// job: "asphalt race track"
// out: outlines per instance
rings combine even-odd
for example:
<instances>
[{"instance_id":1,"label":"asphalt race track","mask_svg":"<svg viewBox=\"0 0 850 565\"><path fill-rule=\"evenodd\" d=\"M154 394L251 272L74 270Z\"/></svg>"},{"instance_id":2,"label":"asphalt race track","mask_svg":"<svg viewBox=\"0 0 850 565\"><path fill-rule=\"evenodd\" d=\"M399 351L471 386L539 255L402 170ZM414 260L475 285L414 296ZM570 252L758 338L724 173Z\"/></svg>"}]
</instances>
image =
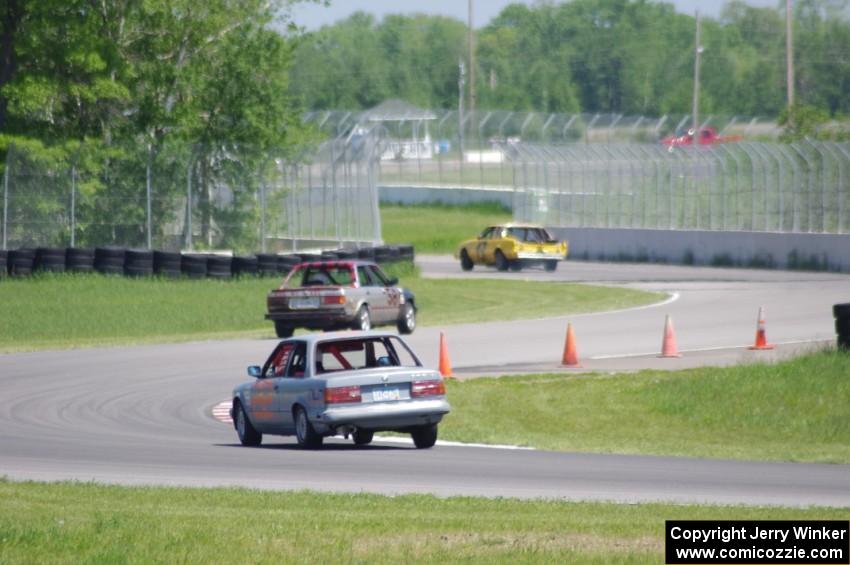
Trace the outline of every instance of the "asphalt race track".
<instances>
[{"instance_id":1,"label":"asphalt race track","mask_svg":"<svg viewBox=\"0 0 850 565\"><path fill-rule=\"evenodd\" d=\"M287 438L268 438L262 448L240 448L233 428L212 419L211 407L228 398L232 386L245 380L245 366L262 361L275 341L268 339L0 355L0 474L17 480L94 480L113 483L208 486L235 485L256 488L338 491L559 498L581 500L708 502L718 503L850 506L850 466L703 460L699 459L563 453L443 445L423 451L395 443L378 443L367 448L354 448L350 442L331 440L321 452L302 452ZM773 353L746 351L753 339L758 306L766 306L769 340L799 349L833 338L832 303L850 302L850 275L636 265L565 263L553 274L533 270L503 274L477 269L470 275L618 284L669 292L676 298L662 305L619 312L530 321L418 329L410 341L426 362L435 365L439 330L447 333L452 361L459 375L557 369L567 320L575 325L581 358L589 368L625 368L735 362ZM682 360L657 359L665 313L674 317ZM447 258L424 258L423 273L436 276L461 274L457 263Z\"/></svg>"}]
</instances>

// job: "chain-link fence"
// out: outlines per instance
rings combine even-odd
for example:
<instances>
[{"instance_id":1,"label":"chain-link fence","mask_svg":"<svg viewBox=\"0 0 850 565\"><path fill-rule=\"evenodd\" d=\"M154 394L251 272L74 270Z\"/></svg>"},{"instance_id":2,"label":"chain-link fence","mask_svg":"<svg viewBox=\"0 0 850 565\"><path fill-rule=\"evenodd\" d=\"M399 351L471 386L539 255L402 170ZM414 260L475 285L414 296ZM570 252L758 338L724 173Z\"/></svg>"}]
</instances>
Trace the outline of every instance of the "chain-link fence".
<instances>
[{"instance_id":1,"label":"chain-link fence","mask_svg":"<svg viewBox=\"0 0 850 565\"><path fill-rule=\"evenodd\" d=\"M795 143L744 142L698 146L662 147L657 144L544 144L522 143L502 146L501 151L510 159L514 191L514 215L520 220L567 227L639 228L827 233L847 233L850 228L850 146L844 143L804 141Z\"/></svg>"},{"instance_id":2,"label":"chain-link fence","mask_svg":"<svg viewBox=\"0 0 850 565\"><path fill-rule=\"evenodd\" d=\"M390 108L380 107L367 111L322 111L306 113L303 120L331 136L344 136L364 125L381 128L387 141L381 156L380 181L382 185L399 186L506 187L512 186L511 166L498 149L501 144L518 142L607 144L636 143L655 143L670 135L683 135L691 126L692 115L666 115L661 117L625 116L618 114L567 114L501 111L479 111L460 114L456 111L433 111L420 109L397 101ZM755 117L707 115L701 122L701 129L712 128L717 135L742 137L747 139L772 140L779 135L780 129L773 119Z\"/></svg>"},{"instance_id":3,"label":"chain-link fence","mask_svg":"<svg viewBox=\"0 0 850 565\"><path fill-rule=\"evenodd\" d=\"M257 151L253 148L226 144L208 145L170 144L154 147L139 145L100 147L81 146L80 150L59 152L10 146L6 156L2 190L2 248L48 246L92 247L109 245L170 250L187 249L228 249L236 251L265 251L294 250L330 245L355 247L381 242L376 183L380 140L375 134L363 133L310 148L280 152Z\"/></svg>"}]
</instances>

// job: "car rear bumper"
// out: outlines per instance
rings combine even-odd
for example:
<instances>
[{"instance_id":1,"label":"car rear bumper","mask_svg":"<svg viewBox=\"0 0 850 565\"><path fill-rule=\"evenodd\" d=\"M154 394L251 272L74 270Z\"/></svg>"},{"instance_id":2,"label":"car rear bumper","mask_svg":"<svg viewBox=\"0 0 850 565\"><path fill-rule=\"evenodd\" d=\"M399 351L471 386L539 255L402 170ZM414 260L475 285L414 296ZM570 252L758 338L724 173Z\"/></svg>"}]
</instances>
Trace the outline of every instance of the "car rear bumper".
<instances>
[{"instance_id":1,"label":"car rear bumper","mask_svg":"<svg viewBox=\"0 0 850 565\"><path fill-rule=\"evenodd\" d=\"M444 399L433 399L431 400L410 400L334 407L328 408L316 415L313 425L323 432L339 426L348 425L364 429L383 430L397 429L426 424L431 424L440 422L443 416L450 412L450 404Z\"/></svg>"},{"instance_id":2,"label":"car rear bumper","mask_svg":"<svg viewBox=\"0 0 850 565\"><path fill-rule=\"evenodd\" d=\"M326 328L353 323L354 317L348 314L343 310L328 311L318 310L306 311L274 312L265 314L265 319L269 320L285 322L295 327L320 328Z\"/></svg>"},{"instance_id":3,"label":"car rear bumper","mask_svg":"<svg viewBox=\"0 0 850 565\"><path fill-rule=\"evenodd\" d=\"M566 259L562 254L558 253L539 253L521 252L517 254L517 259L521 261L541 261L556 260L558 261Z\"/></svg>"}]
</instances>

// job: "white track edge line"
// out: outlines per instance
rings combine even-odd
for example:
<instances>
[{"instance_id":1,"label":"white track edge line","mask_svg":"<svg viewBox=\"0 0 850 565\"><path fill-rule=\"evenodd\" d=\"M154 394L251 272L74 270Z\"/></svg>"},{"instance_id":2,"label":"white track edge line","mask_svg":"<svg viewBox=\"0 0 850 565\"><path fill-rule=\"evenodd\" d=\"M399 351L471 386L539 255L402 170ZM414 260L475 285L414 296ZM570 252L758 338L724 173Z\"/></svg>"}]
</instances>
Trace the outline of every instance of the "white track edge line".
<instances>
[{"instance_id":1,"label":"white track edge line","mask_svg":"<svg viewBox=\"0 0 850 565\"><path fill-rule=\"evenodd\" d=\"M691 353L715 351L734 349L748 349L751 345L728 345L726 346L717 346L700 348L686 349L680 350L681 353ZM603 360L623 358L646 357L656 356L660 353L656 351L647 353L617 354L590 357L591 360ZM770 345L794 345L812 343L833 342L833 339L822 339L796 340L778 342L774 342Z\"/></svg>"},{"instance_id":2,"label":"white track edge line","mask_svg":"<svg viewBox=\"0 0 850 565\"><path fill-rule=\"evenodd\" d=\"M436 445L440 446L455 447L468 447L507 450L513 450L536 451L536 448L519 446L494 444L467 443L443 440L437 440ZM378 441L384 443L392 443L413 445L412 439L403 437L387 436L375 436L372 441Z\"/></svg>"}]
</instances>

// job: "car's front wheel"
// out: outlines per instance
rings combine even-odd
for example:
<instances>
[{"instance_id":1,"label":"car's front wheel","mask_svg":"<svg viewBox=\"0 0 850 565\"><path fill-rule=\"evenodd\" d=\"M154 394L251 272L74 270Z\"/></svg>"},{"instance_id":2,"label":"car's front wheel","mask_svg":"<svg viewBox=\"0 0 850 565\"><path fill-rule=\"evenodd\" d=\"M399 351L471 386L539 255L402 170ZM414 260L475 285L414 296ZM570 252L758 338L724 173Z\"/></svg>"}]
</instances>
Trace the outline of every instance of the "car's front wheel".
<instances>
[{"instance_id":1,"label":"car's front wheel","mask_svg":"<svg viewBox=\"0 0 850 565\"><path fill-rule=\"evenodd\" d=\"M234 405L234 423L240 443L245 446L257 446L261 444L262 440L262 434L255 429L248 418L240 401L236 401Z\"/></svg>"},{"instance_id":2,"label":"car's front wheel","mask_svg":"<svg viewBox=\"0 0 850 565\"><path fill-rule=\"evenodd\" d=\"M300 447L307 449L315 449L322 446L324 437L316 433L308 418L305 409L299 406L295 412L295 422L296 438Z\"/></svg>"},{"instance_id":3,"label":"car's front wheel","mask_svg":"<svg viewBox=\"0 0 850 565\"><path fill-rule=\"evenodd\" d=\"M278 320L274 322L277 337L282 338L287 338L291 337L294 333L295 328L286 324L285 322Z\"/></svg>"},{"instance_id":4,"label":"car's front wheel","mask_svg":"<svg viewBox=\"0 0 850 565\"><path fill-rule=\"evenodd\" d=\"M408 302L402 306L399 319L397 324L398 330L400 334L412 334L416 326L416 312L413 304Z\"/></svg>"},{"instance_id":5,"label":"car's front wheel","mask_svg":"<svg viewBox=\"0 0 850 565\"><path fill-rule=\"evenodd\" d=\"M547 260L544 266L545 270L548 272L554 272L557 268L558 264L558 260Z\"/></svg>"},{"instance_id":6,"label":"car's front wheel","mask_svg":"<svg viewBox=\"0 0 850 565\"><path fill-rule=\"evenodd\" d=\"M367 306L363 305L359 309L355 318L354 325L354 329L365 331L369 331L372 327L370 314Z\"/></svg>"},{"instance_id":7,"label":"car's front wheel","mask_svg":"<svg viewBox=\"0 0 850 565\"><path fill-rule=\"evenodd\" d=\"M373 440L374 435L374 431L364 430L358 429L353 432L352 437L355 445L361 446L370 444Z\"/></svg>"},{"instance_id":8,"label":"car's front wheel","mask_svg":"<svg viewBox=\"0 0 850 565\"><path fill-rule=\"evenodd\" d=\"M424 449L433 447L436 443L438 432L437 424L429 424L427 425L419 426L410 433L415 446L419 449Z\"/></svg>"},{"instance_id":9,"label":"car's front wheel","mask_svg":"<svg viewBox=\"0 0 850 565\"><path fill-rule=\"evenodd\" d=\"M474 264L470 257L469 258L468 252L464 249L461 253L460 259L462 271L470 271L474 268Z\"/></svg>"}]
</instances>

